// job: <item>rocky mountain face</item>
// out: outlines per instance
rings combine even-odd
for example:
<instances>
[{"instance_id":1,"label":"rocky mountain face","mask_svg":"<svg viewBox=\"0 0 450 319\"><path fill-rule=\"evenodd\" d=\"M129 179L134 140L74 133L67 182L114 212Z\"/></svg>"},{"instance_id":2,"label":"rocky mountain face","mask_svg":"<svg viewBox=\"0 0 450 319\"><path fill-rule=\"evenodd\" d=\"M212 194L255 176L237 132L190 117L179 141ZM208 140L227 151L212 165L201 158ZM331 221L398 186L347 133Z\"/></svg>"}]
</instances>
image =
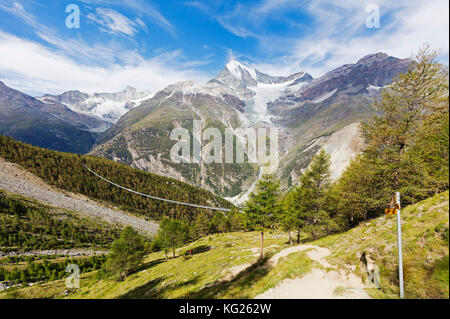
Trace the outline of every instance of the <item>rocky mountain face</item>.
<instances>
[{"instance_id":1,"label":"rocky mountain face","mask_svg":"<svg viewBox=\"0 0 450 319\"><path fill-rule=\"evenodd\" d=\"M227 88L231 88L234 92L244 103L244 114L250 122L254 124L260 122L271 125L272 121L270 112L266 106L281 97L299 89L301 87L312 80L312 76L303 72L299 72L285 77L281 76L272 76L247 67L237 61L231 60L226 66L215 78L211 80L208 84L216 83L216 84Z\"/></svg>"},{"instance_id":2,"label":"rocky mountain face","mask_svg":"<svg viewBox=\"0 0 450 319\"><path fill-rule=\"evenodd\" d=\"M377 53L362 58L354 64L348 64L333 70L303 86L298 90L284 95L268 106L271 113L276 115L275 125L285 128L286 135L285 142L281 145L283 157L280 162L279 171L283 186L290 186L290 180L296 181L298 177L307 166L311 157L315 154L316 150L323 146L327 139L332 139L334 133L340 130L347 131L348 139L353 140L355 137L354 130L347 127L353 123L364 120L373 115L375 111L371 106L371 101L379 94L379 90L388 85L398 73L406 71L412 61L408 59L398 59L382 53ZM362 141L356 141L354 145L359 145ZM347 152L349 157L355 152Z\"/></svg>"},{"instance_id":3,"label":"rocky mountain face","mask_svg":"<svg viewBox=\"0 0 450 319\"><path fill-rule=\"evenodd\" d=\"M403 71L409 66L410 59L398 59L387 55L383 53L378 53L363 57L354 64L347 64L335 69L316 79L296 92L292 94L285 96L285 99L297 102L304 102L308 101L317 103L331 97L332 95L341 93L352 94L367 93L367 89L376 89L388 85L394 76ZM280 103L284 99L280 99Z\"/></svg>"},{"instance_id":4,"label":"rocky mountain face","mask_svg":"<svg viewBox=\"0 0 450 319\"><path fill-rule=\"evenodd\" d=\"M59 95L44 95L38 99L45 103L58 103L64 105L75 112L99 118L105 121L105 125L98 128L98 131L104 131L114 123L116 123L121 116L131 109L152 96L151 91L138 91L134 88L129 86L122 91L113 93L97 93L89 94L78 91L79 90L65 92Z\"/></svg>"},{"instance_id":5,"label":"rocky mountain face","mask_svg":"<svg viewBox=\"0 0 450 319\"><path fill-rule=\"evenodd\" d=\"M256 175L258 169L247 163L241 164L212 163L208 164L173 163L170 156L170 151L175 142L170 140L170 133L174 128L181 127L188 129L192 135L194 119L200 121L203 128L210 126L217 127L223 132L226 127L238 127L246 124L246 119L242 114L244 103L234 91L217 83L209 83L203 86L189 81L174 84L157 93L154 97L126 113L117 123L102 135L92 153L125 163L137 168L168 176L200 186L205 189L213 191L218 194L231 194L236 193L252 182Z\"/></svg>"},{"instance_id":6,"label":"rocky mountain face","mask_svg":"<svg viewBox=\"0 0 450 319\"><path fill-rule=\"evenodd\" d=\"M303 72L284 77L274 77L249 68L236 61L231 61L215 78L203 85L188 81L169 86L127 113L112 127L102 135L92 153L129 164L138 168L155 172L179 179L214 192L223 196L232 197L251 187L258 176L260 168L257 164L245 163L215 163L207 164L203 162L199 164L184 163L174 164L170 157L170 149L176 142L169 139L170 132L177 127L187 128L191 133L193 129L193 120L201 120L202 128L215 127L220 129L223 139L225 128L232 128L240 141L245 140L240 130L251 127L273 127L272 120L267 108L267 104L274 101L283 94L311 80L311 76Z\"/></svg>"},{"instance_id":7,"label":"rocky mountain face","mask_svg":"<svg viewBox=\"0 0 450 319\"><path fill-rule=\"evenodd\" d=\"M188 82L182 82L169 86L126 114L112 127L102 135L92 153L126 163L135 167L176 178L204 188L226 197L238 204L244 202L254 186L262 168L255 164L173 164L170 159L170 149L175 142L168 139L172 128L180 126L192 131L192 119L202 120L203 127L232 128L239 137L239 127L262 127L277 128L279 132L279 148L280 162L276 172L284 189L297 183L299 177L308 166L313 155L323 147L331 154L333 178L338 178L353 156L359 152L363 145L358 123L374 114L370 101L379 94L379 90L388 85L398 73L406 71L410 63L410 59L398 59L382 53L365 56L355 63L337 68L316 79L303 71L287 76L272 76L248 67L237 61L230 61L216 77L204 85Z\"/></svg>"},{"instance_id":8,"label":"rocky mountain face","mask_svg":"<svg viewBox=\"0 0 450 319\"><path fill-rule=\"evenodd\" d=\"M34 145L56 150L78 153L84 153L89 151L94 143L98 134L94 132L97 127L106 126L103 120L82 114L77 113L71 110L64 105L56 102L46 103L9 87L0 81L0 134L7 135L12 137L20 141Z\"/></svg>"}]
</instances>

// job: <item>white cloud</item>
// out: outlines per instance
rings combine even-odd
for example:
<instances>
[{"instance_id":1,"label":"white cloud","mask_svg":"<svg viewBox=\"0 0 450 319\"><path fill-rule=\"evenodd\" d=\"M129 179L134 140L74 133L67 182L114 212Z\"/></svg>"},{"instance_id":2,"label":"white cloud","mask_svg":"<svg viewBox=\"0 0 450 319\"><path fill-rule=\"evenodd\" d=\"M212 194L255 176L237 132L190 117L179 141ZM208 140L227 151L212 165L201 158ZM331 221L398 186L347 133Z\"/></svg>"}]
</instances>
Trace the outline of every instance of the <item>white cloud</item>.
<instances>
[{"instance_id":1,"label":"white cloud","mask_svg":"<svg viewBox=\"0 0 450 319\"><path fill-rule=\"evenodd\" d=\"M37 23L33 16L32 16L28 14L20 3L11 1L2 1L4 2L0 2L0 9L1 9L24 20L27 24L36 26L38 24Z\"/></svg>"},{"instance_id":2,"label":"white cloud","mask_svg":"<svg viewBox=\"0 0 450 319\"><path fill-rule=\"evenodd\" d=\"M146 60L137 53L124 54L132 57L128 63L111 63L105 66L99 66L82 64L56 50L52 50L42 45L32 41L21 39L13 35L0 31L0 51L2 55L0 66L1 81L14 88L36 96L45 93L60 93L64 91L77 89L89 93L103 91L109 92L121 90L130 85L142 90L149 89L155 92L177 81L184 80L192 80L200 82L206 81L211 75L196 71L189 67L189 63L185 65L181 52L177 51L162 54Z\"/></svg>"},{"instance_id":3,"label":"white cloud","mask_svg":"<svg viewBox=\"0 0 450 319\"><path fill-rule=\"evenodd\" d=\"M223 12L217 13L218 8L214 5L219 3L213 3L194 1L185 1L183 5L195 8L210 16L218 22L223 28L237 36L245 38L246 37L252 37L256 38L260 36L256 33L252 32L246 25L245 21L249 21L251 12L245 5L238 3L231 10Z\"/></svg>"},{"instance_id":4,"label":"white cloud","mask_svg":"<svg viewBox=\"0 0 450 319\"><path fill-rule=\"evenodd\" d=\"M0 2L0 9L5 11L17 17L24 23L41 39L46 42L62 54L75 58L83 63L89 63L93 61L100 61L103 63L111 63L117 60L119 48L113 42L108 44L88 46L82 39L71 38L62 38L58 36L56 31L45 24L39 22L37 18L20 4L18 2L10 1L3 2L5 3Z\"/></svg>"},{"instance_id":5,"label":"white cloud","mask_svg":"<svg viewBox=\"0 0 450 319\"><path fill-rule=\"evenodd\" d=\"M154 23L165 30L173 36L176 36L175 28L172 23L165 18L162 13L158 11L155 7L147 2L142 1L138 0L81 0L83 3L97 5L113 6L122 8L126 8L132 11L137 14L148 17L152 23ZM138 24L140 23L135 20ZM142 22L144 21L140 19Z\"/></svg>"},{"instance_id":6,"label":"white cloud","mask_svg":"<svg viewBox=\"0 0 450 319\"><path fill-rule=\"evenodd\" d=\"M0 3L0 9L18 18L30 28L44 43L23 39L4 32L0 29L0 80L14 88L33 95L39 95L45 93L60 93L66 90L78 89L89 93L103 91L108 92L121 90L129 84L139 89L157 91L174 82L183 80L205 81L210 77L203 72L196 72L194 68L209 62L204 59L200 61L186 61L180 51L165 52L161 51L158 55L151 58L145 58L139 54L137 50L131 50L122 46L113 40L107 43L89 45L83 39L75 38L69 39L60 37L56 31L39 22L35 16L20 4L12 0ZM137 28L141 28L148 32L147 27L143 19L137 17L133 21L116 11L109 9L100 8L93 17L103 27L105 31L124 34L132 36L137 32ZM126 5L137 9L141 8L143 14L152 16L160 24L170 32L174 30L171 24L155 10L148 6L134 1L127 1ZM87 2L108 3L112 1L86 1Z\"/></svg>"},{"instance_id":7,"label":"white cloud","mask_svg":"<svg viewBox=\"0 0 450 319\"><path fill-rule=\"evenodd\" d=\"M138 32L137 27L146 27L143 21L139 19L138 22L133 21L124 15L115 10L107 8L97 8L95 14L90 12L87 16L88 19L95 22L100 25L100 29L103 31L115 34L123 33L129 36L133 36Z\"/></svg>"},{"instance_id":8,"label":"white cloud","mask_svg":"<svg viewBox=\"0 0 450 319\"><path fill-rule=\"evenodd\" d=\"M260 52L264 52L267 56L256 61L250 56L246 57L255 63L252 64L267 73L284 75L303 70L316 77L343 64L354 63L367 54L382 52L401 58L408 58L425 43L429 43L433 49L441 49L441 61L448 64L449 44L449 3L445 0L401 0L397 1L377 0L265 0L259 3L238 4L229 8L222 5L206 5L205 3L191 2L185 3L201 10L215 19L227 30L241 37L253 37L258 40ZM376 4L380 7L381 24L379 29L367 29L365 24L368 14L365 9L368 4ZM272 21L285 23L293 30L297 30L298 37L292 31L289 36L272 32L267 26ZM303 17L296 21L292 17L297 14ZM303 19L305 16L309 19L306 25Z\"/></svg>"},{"instance_id":9,"label":"white cloud","mask_svg":"<svg viewBox=\"0 0 450 319\"><path fill-rule=\"evenodd\" d=\"M398 1L394 3L390 1L378 1L381 15L381 24L379 29L374 29L368 33L365 27L365 20L367 16L365 6L373 1L341 1L332 1L332 3L339 14L329 14L330 1L313 1L308 9L311 14L319 21L321 26L313 34L297 40L294 49L284 58L287 64L305 65L314 76L318 76L331 69L347 63L353 63L365 55L377 52L384 52L390 55L402 58L410 57L425 43L429 43L432 48L440 49L442 54L441 61L448 59L449 45L448 41L449 35L449 2L440 0L428 1ZM383 14L390 15L388 19L383 19Z\"/></svg>"}]
</instances>

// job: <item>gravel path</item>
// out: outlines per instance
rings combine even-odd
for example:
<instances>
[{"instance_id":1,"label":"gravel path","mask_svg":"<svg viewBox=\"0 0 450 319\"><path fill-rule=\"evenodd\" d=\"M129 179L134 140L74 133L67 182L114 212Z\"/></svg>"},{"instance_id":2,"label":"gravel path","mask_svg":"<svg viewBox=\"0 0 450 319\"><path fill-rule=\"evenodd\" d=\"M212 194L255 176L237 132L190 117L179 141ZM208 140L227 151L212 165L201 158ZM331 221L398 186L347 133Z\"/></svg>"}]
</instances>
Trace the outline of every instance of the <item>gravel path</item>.
<instances>
[{"instance_id":1,"label":"gravel path","mask_svg":"<svg viewBox=\"0 0 450 319\"><path fill-rule=\"evenodd\" d=\"M14 252L4 253L0 252L0 257L4 257L33 256L50 256L54 255L61 256L75 257L80 256L91 256L98 255L109 254L109 251L98 250L86 249L55 249L53 250L41 250L37 251L19 252Z\"/></svg>"},{"instance_id":2,"label":"gravel path","mask_svg":"<svg viewBox=\"0 0 450 319\"><path fill-rule=\"evenodd\" d=\"M142 233L153 234L158 230L158 224L127 214L122 211L104 206L84 196L59 190L47 184L39 178L15 164L7 162L0 157L0 189L6 190L38 201L45 204L77 212L95 219L99 219L110 223L119 224L125 226L131 226Z\"/></svg>"}]
</instances>

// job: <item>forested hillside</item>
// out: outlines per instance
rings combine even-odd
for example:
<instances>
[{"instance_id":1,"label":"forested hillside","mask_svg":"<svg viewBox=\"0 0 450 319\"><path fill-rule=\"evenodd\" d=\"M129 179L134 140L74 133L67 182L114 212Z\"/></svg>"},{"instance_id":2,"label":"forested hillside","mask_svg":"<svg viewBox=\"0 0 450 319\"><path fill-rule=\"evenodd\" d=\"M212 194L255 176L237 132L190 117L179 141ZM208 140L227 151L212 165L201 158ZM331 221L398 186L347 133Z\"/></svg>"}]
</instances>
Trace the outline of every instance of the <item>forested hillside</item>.
<instances>
[{"instance_id":1,"label":"forested hillside","mask_svg":"<svg viewBox=\"0 0 450 319\"><path fill-rule=\"evenodd\" d=\"M99 222L86 218L82 218L70 212L57 212L55 208L48 207L31 200L0 190L0 251L4 253L11 252L22 252L30 250L68 249L75 248L94 248L107 249L115 238L120 234L120 228L114 225Z\"/></svg>"},{"instance_id":2,"label":"forested hillside","mask_svg":"<svg viewBox=\"0 0 450 319\"><path fill-rule=\"evenodd\" d=\"M112 242L120 235L120 227L116 225L81 216L77 213L45 205L18 195L0 190L0 290L19 284L27 285L30 283L61 279L67 276L66 269L67 265L76 263L81 271L92 271L100 268L106 259L104 255L111 246ZM67 256L73 256L70 260Z\"/></svg>"},{"instance_id":3,"label":"forested hillside","mask_svg":"<svg viewBox=\"0 0 450 319\"><path fill-rule=\"evenodd\" d=\"M228 207L232 206L229 202L206 191L176 180L137 170L125 165L108 160L94 157L53 151L28 145L0 135L0 156L6 160L17 164L55 187L72 192L83 194L93 199L110 203L116 205L125 210L143 217L159 220L163 215L185 220L189 222L194 220L202 209L195 208L158 201L135 195L104 182L85 169L83 165L87 166L103 176L119 184L146 194L179 201L211 206ZM207 214L212 217L212 211Z\"/></svg>"},{"instance_id":4,"label":"forested hillside","mask_svg":"<svg viewBox=\"0 0 450 319\"><path fill-rule=\"evenodd\" d=\"M330 179L330 156L323 150L314 157L309 167L299 179L299 185L293 188L282 200L283 209L279 222L284 229L296 231L297 235L314 239L356 226L360 223L384 214L384 209L393 205L392 197L395 192L400 192L402 206L413 204L449 189L449 120L448 73L443 72L443 66L436 62L437 53L426 47L419 51L407 72L398 75L392 84L381 91L381 97L373 101L373 108L377 109L377 114L361 124L361 129L366 145L362 152L352 160L340 178L333 183Z\"/></svg>"}]
</instances>

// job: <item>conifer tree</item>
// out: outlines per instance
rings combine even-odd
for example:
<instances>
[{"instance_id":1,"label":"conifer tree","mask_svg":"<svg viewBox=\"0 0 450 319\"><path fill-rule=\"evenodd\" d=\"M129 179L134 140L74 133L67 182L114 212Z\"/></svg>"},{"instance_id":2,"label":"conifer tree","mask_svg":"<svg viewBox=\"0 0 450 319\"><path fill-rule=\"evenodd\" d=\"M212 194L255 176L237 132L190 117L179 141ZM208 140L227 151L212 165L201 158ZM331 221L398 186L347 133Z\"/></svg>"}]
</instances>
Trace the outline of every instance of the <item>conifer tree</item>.
<instances>
[{"instance_id":1,"label":"conifer tree","mask_svg":"<svg viewBox=\"0 0 450 319\"><path fill-rule=\"evenodd\" d=\"M222 233L228 231L229 227L229 222L227 218L224 214L223 212L216 212L213 217L210 224L210 228L211 232L215 233L219 232Z\"/></svg>"},{"instance_id":2,"label":"conifer tree","mask_svg":"<svg viewBox=\"0 0 450 319\"><path fill-rule=\"evenodd\" d=\"M278 216L277 217L278 222L282 230L287 232L289 237L289 243L293 245L292 231L298 228L299 221L297 217L297 212L295 208L296 200L296 195L297 187L296 187L286 194L282 200L281 208Z\"/></svg>"},{"instance_id":3,"label":"conifer tree","mask_svg":"<svg viewBox=\"0 0 450 319\"><path fill-rule=\"evenodd\" d=\"M272 175L263 175L256 185L256 191L250 194L249 199L244 207L245 219L245 224L247 229L259 231L261 236L260 257L260 261L263 257L264 239L264 229L273 225L275 218L279 213L280 207L278 200L279 192L279 184Z\"/></svg>"},{"instance_id":4,"label":"conifer tree","mask_svg":"<svg viewBox=\"0 0 450 319\"><path fill-rule=\"evenodd\" d=\"M160 223L157 235L157 241L159 242L162 249L172 249L173 258L175 258L175 249L184 243L188 241L189 237L189 226L185 223L176 219L172 219L165 217Z\"/></svg>"},{"instance_id":5,"label":"conifer tree","mask_svg":"<svg viewBox=\"0 0 450 319\"><path fill-rule=\"evenodd\" d=\"M296 215L298 231L297 242L300 242L300 230L303 229L311 233L314 239L318 234L318 229L321 225L325 225L328 221L329 217L328 209L329 201L329 192L331 184L330 177L330 156L323 149L314 156L309 167L300 179L300 185L295 192L293 205Z\"/></svg>"},{"instance_id":6,"label":"conifer tree","mask_svg":"<svg viewBox=\"0 0 450 319\"><path fill-rule=\"evenodd\" d=\"M243 220L243 216L245 216L236 209L232 209L227 215L228 222L230 227L229 231L241 231L244 229Z\"/></svg>"},{"instance_id":7,"label":"conifer tree","mask_svg":"<svg viewBox=\"0 0 450 319\"><path fill-rule=\"evenodd\" d=\"M205 212L201 212L198 216L194 225L195 233L196 238L198 238L208 235L210 228L210 223L208 217Z\"/></svg>"},{"instance_id":8,"label":"conifer tree","mask_svg":"<svg viewBox=\"0 0 450 319\"><path fill-rule=\"evenodd\" d=\"M126 226L123 230L119 238L114 241L111 248L111 251L105 264L106 271L116 276L118 280L123 280L128 274L139 266L142 262L146 249L144 238L135 231L131 226Z\"/></svg>"}]
</instances>

